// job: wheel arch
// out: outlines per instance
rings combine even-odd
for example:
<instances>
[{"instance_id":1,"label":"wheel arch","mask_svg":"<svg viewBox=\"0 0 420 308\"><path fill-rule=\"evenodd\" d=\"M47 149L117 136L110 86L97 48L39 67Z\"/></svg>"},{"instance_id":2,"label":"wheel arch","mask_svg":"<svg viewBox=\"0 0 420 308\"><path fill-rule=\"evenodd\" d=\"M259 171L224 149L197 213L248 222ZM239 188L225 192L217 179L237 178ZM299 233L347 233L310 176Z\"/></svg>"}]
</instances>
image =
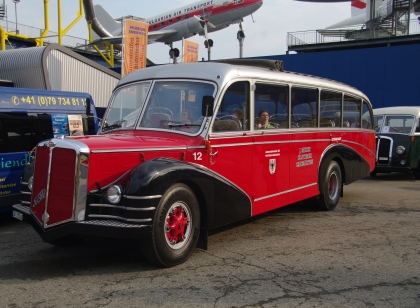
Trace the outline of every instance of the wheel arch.
<instances>
[{"instance_id":1,"label":"wheel arch","mask_svg":"<svg viewBox=\"0 0 420 308\"><path fill-rule=\"evenodd\" d=\"M145 162L133 169L129 180L127 184L127 195L142 197L155 196L163 196L166 191L173 185L177 183L182 183L188 186L193 192L199 204L200 209L201 227L206 229L212 225L212 212L214 180L212 174L206 170L192 164L185 163L185 162L168 158L158 158ZM161 197L157 199L157 204Z\"/></svg>"},{"instance_id":2,"label":"wheel arch","mask_svg":"<svg viewBox=\"0 0 420 308\"><path fill-rule=\"evenodd\" d=\"M339 164L342 175L342 183L347 185L355 181L364 177L369 176L370 172L370 168L368 163L357 151L352 148L342 144L335 144L328 147L321 156L319 165L318 182L318 189L323 183L323 177L328 167L329 163L333 160Z\"/></svg>"}]
</instances>

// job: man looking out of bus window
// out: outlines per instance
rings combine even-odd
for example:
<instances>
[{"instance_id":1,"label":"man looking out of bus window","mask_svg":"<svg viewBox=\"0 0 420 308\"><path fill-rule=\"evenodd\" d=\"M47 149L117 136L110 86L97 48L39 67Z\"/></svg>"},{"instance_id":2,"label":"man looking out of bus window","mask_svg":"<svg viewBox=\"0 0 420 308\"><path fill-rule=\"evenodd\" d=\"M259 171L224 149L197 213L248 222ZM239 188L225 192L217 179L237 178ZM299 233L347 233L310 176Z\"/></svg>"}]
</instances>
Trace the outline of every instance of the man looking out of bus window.
<instances>
[{"instance_id":1,"label":"man looking out of bus window","mask_svg":"<svg viewBox=\"0 0 420 308\"><path fill-rule=\"evenodd\" d=\"M259 129L265 129L276 128L270 124L269 121L269 114L267 110L260 110L258 114L258 123L255 127Z\"/></svg>"}]
</instances>

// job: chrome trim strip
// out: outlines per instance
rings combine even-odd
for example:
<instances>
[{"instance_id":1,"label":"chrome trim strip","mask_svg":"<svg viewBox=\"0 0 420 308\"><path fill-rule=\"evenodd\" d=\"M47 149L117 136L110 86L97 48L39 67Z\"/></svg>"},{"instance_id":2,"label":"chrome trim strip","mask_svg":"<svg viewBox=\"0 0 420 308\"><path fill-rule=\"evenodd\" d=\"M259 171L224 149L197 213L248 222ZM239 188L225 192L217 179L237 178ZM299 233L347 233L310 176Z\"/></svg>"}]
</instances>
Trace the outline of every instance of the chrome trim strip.
<instances>
[{"instance_id":1,"label":"chrome trim strip","mask_svg":"<svg viewBox=\"0 0 420 308\"><path fill-rule=\"evenodd\" d=\"M130 169L125 172L118 178L107 185L103 187L101 187L101 191L102 191L108 188L115 183L122 179L126 174L132 170L133 169ZM93 190L88 193L95 193L99 192L99 189L95 190Z\"/></svg>"},{"instance_id":2,"label":"chrome trim strip","mask_svg":"<svg viewBox=\"0 0 420 308\"><path fill-rule=\"evenodd\" d=\"M187 150L187 147L162 147L158 148L146 148L126 149L122 149L102 150L92 150L92 153L118 153L137 152L143 152L158 151L177 150Z\"/></svg>"},{"instance_id":3,"label":"chrome trim strip","mask_svg":"<svg viewBox=\"0 0 420 308\"><path fill-rule=\"evenodd\" d=\"M20 182L21 185L28 185L28 182Z\"/></svg>"},{"instance_id":4,"label":"chrome trim strip","mask_svg":"<svg viewBox=\"0 0 420 308\"><path fill-rule=\"evenodd\" d=\"M141 200L145 200L161 198L163 196L161 195L144 196L133 196L123 195L124 198L130 199Z\"/></svg>"},{"instance_id":5,"label":"chrome trim strip","mask_svg":"<svg viewBox=\"0 0 420 308\"><path fill-rule=\"evenodd\" d=\"M188 151L190 149L205 149L205 148L204 144L203 146L187 146Z\"/></svg>"},{"instance_id":6,"label":"chrome trim strip","mask_svg":"<svg viewBox=\"0 0 420 308\"><path fill-rule=\"evenodd\" d=\"M317 183L313 183L303 186L299 187L285 191L270 195L254 199L254 202L257 202L266 199L278 196L283 194L288 193L299 190L307 188L319 184Z\"/></svg>"},{"instance_id":7,"label":"chrome trim strip","mask_svg":"<svg viewBox=\"0 0 420 308\"><path fill-rule=\"evenodd\" d=\"M21 203L23 204L27 204L29 205L32 203L29 201L22 201L21 199Z\"/></svg>"},{"instance_id":8,"label":"chrome trim strip","mask_svg":"<svg viewBox=\"0 0 420 308\"><path fill-rule=\"evenodd\" d=\"M376 158L376 154L373 153L370 149L363 145L359 143L352 141L344 139L340 140L343 142L354 144L359 146L365 149L372 155ZM354 150L353 147L352 149Z\"/></svg>"},{"instance_id":9,"label":"chrome trim strip","mask_svg":"<svg viewBox=\"0 0 420 308\"><path fill-rule=\"evenodd\" d=\"M113 208L125 210L132 211L149 211L154 210L157 208L155 207L142 208L124 207L115 205L105 204L89 204L89 206L94 207L100 207Z\"/></svg>"},{"instance_id":10,"label":"chrome trim strip","mask_svg":"<svg viewBox=\"0 0 420 308\"><path fill-rule=\"evenodd\" d=\"M223 144L211 145L212 148L223 147L232 147L247 146L251 146L255 143L236 143L234 144ZM210 142L212 141L211 139Z\"/></svg>"},{"instance_id":11,"label":"chrome trim strip","mask_svg":"<svg viewBox=\"0 0 420 308\"><path fill-rule=\"evenodd\" d=\"M273 141L261 142L247 143L243 143L223 144L218 144L210 146L213 148L224 147L249 146L250 145L256 145L275 144L295 143L314 142L329 142L332 140L328 139L308 139L306 140L293 140Z\"/></svg>"},{"instance_id":12,"label":"chrome trim strip","mask_svg":"<svg viewBox=\"0 0 420 308\"><path fill-rule=\"evenodd\" d=\"M101 215L91 214L87 216L91 218L104 218L113 219L117 219L129 222L149 222L153 220L151 218L145 219L128 219L116 216L108 215Z\"/></svg>"},{"instance_id":13,"label":"chrome trim strip","mask_svg":"<svg viewBox=\"0 0 420 308\"><path fill-rule=\"evenodd\" d=\"M33 193L30 192L22 191L19 193L26 195L30 195Z\"/></svg>"},{"instance_id":14,"label":"chrome trim strip","mask_svg":"<svg viewBox=\"0 0 420 308\"><path fill-rule=\"evenodd\" d=\"M118 222L106 220L95 220L91 221L79 221L75 223L79 224L98 225L102 226L113 227L132 228L139 228L150 227L150 225L137 225L127 224L122 222Z\"/></svg>"}]
</instances>

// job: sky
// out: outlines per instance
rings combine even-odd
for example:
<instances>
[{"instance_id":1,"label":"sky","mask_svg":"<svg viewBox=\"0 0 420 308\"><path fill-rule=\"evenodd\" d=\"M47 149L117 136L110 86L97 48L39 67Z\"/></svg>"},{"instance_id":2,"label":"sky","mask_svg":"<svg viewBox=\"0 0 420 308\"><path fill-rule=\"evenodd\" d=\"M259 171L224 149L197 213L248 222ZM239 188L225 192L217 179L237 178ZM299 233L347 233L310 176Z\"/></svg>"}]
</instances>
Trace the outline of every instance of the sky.
<instances>
[{"instance_id":1,"label":"sky","mask_svg":"<svg viewBox=\"0 0 420 308\"><path fill-rule=\"evenodd\" d=\"M312 3L289 0L264 0L262 7L254 13L253 17L249 16L244 18L245 38L243 50L243 57L252 57L287 54L287 32L295 32L322 29L351 16L350 2L332 3ZM182 0L178 1L168 0L149 1L141 0L93 0L93 4L100 4L115 18L130 15L147 18L196 2L196 0ZM208 34L214 42L214 46L211 51L211 60L239 57L239 44L237 37L238 25L234 24L225 29ZM17 23L44 29L44 0L22 0L16 4L17 12ZM161 43L148 44L147 57L156 64L170 63L169 47ZM64 29L76 18L79 7L79 0L61 0L62 20L62 28ZM88 33L86 21L84 17L66 34L73 36L88 39ZM57 8L57 0L49 0L49 27L51 31L57 31L58 27ZM207 50L204 46L204 37L197 35L189 38L189 40L199 43L199 59L207 58ZM15 21L15 5L12 0L5 0L9 21ZM174 42L174 48L182 49L182 42Z\"/></svg>"}]
</instances>

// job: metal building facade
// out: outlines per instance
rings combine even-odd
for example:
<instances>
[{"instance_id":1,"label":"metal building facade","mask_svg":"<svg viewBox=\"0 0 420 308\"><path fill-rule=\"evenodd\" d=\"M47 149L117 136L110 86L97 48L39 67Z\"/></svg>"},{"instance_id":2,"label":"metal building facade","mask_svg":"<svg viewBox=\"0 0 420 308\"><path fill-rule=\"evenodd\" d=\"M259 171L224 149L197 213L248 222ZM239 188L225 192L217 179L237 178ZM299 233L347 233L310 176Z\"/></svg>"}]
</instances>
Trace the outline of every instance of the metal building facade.
<instances>
[{"instance_id":1,"label":"metal building facade","mask_svg":"<svg viewBox=\"0 0 420 308\"><path fill-rule=\"evenodd\" d=\"M97 107L106 107L112 91L119 80L121 76L117 73L68 49L57 44L51 44L44 47L34 47L0 51L0 79L12 80L17 87L69 91L86 92L91 95Z\"/></svg>"},{"instance_id":2,"label":"metal building facade","mask_svg":"<svg viewBox=\"0 0 420 308\"><path fill-rule=\"evenodd\" d=\"M353 86L364 92L369 98L374 108L397 106L420 106L420 84L419 80L420 70L420 43L385 47L363 48L358 49L317 52L261 57L284 61L284 70L298 72L333 79Z\"/></svg>"}]
</instances>

